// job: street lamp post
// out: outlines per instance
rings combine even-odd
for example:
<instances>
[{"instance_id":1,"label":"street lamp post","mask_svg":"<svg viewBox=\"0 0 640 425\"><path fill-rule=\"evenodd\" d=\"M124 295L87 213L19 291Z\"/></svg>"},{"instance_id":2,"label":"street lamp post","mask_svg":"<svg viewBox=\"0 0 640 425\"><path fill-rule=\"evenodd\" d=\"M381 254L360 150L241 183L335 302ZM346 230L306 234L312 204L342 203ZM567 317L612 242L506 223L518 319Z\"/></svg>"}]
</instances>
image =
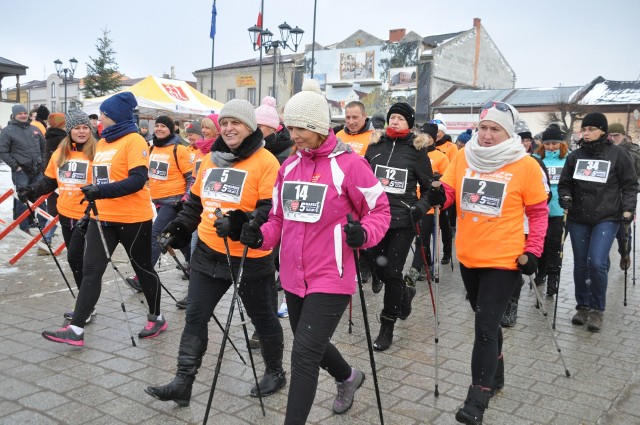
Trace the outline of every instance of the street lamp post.
<instances>
[{"instance_id":1,"label":"street lamp post","mask_svg":"<svg viewBox=\"0 0 640 425\"><path fill-rule=\"evenodd\" d=\"M264 47L265 53L269 50L273 48L273 97L277 100L277 94L276 77L277 71L276 67L277 63L277 48L289 49L295 52L300 44L304 31L297 26L293 29L285 22L278 26L280 33L280 40L272 40L273 34L267 29L261 29L260 27L254 26L248 29L253 46L254 51ZM261 86L259 90L261 93Z\"/></svg>"},{"instance_id":2,"label":"street lamp post","mask_svg":"<svg viewBox=\"0 0 640 425\"><path fill-rule=\"evenodd\" d=\"M64 111L66 115L68 107L67 102L67 87L68 77L73 78L78 62L74 57L69 60L70 66L69 68L62 68L63 63L58 59L54 61L56 71L59 76L63 76L64 90Z\"/></svg>"}]
</instances>

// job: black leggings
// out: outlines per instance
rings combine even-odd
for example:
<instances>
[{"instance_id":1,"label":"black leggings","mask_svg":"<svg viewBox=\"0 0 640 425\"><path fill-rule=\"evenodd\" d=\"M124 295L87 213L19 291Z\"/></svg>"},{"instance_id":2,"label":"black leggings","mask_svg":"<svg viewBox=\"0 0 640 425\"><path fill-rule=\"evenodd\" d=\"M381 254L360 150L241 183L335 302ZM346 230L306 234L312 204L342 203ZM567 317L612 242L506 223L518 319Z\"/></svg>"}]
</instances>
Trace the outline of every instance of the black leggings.
<instances>
[{"instance_id":1,"label":"black leggings","mask_svg":"<svg viewBox=\"0 0 640 425\"><path fill-rule=\"evenodd\" d=\"M381 242L370 250L372 256L375 260L375 272L377 277L384 282L385 286L383 315L391 319L396 319L400 313L400 307L405 285L403 278L403 268L415 234L413 228L396 228L388 230ZM386 265L380 266L379 256L387 259Z\"/></svg>"},{"instance_id":2,"label":"black leggings","mask_svg":"<svg viewBox=\"0 0 640 425\"><path fill-rule=\"evenodd\" d=\"M303 298L285 291L287 302L290 323L294 337L291 358L291 375L285 421L285 425L301 425L305 424L315 397L318 381L320 366L339 382L343 382L351 376L351 368L330 340L350 300L350 295L316 293L308 294Z\"/></svg>"},{"instance_id":3,"label":"black leggings","mask_svg":"<svg viewBox=\"0 0 640 425\"><path fill-rule=\"evenodd\" d=\"M81 286L83 275L82 271L85 243L85 235L75 227L78 221L60 214L59 217L60 226L67 251L67 261L71 269L78 290Z\"/></svg>"},{"instance_id":4,"label":"black leggings","mask_svg":"<svg viewBox=\"0 0 640 425\"><path fill-rule=\"evenodd\" d=\"M102 229L110 255L112 255L119 242L122 244L137 275L149 307L149 314L160 315L160 279L151 265L151 234L152 222L149 220L144 222L134 223L103 224ZM96 221L92 219L89 224L86 234L82 283L79 292L73 319L71 324L80 327L84 327L85 322L97 303L101 292L102 278L108 263Z\"/></svg>"},{"instance_id":5,"label":"black leggings","mask_svg":"<svg viewBox=\"0 0 640 425\"><path fill-rule=\"evenodd\" d=\"M538 274L543 275L553 274L557 275L560 273L561 263L560 255L563 230L563 217L549 217L547 231L544 243L544 251L538 263Z\"/></svg>"},{"instance_id":6,"label":"black leggings","mask_svg":"<svg viewBox=\"0 0 640 425\"><path fill-rule=\"evenodd\" d=\"M420 228L422 244L424 248L427 263L429 266L433 264L431 250L432 236L435 226L435 219L433 214L427 214L422 219ZM416 239L414 256L412 262L412 267L418 270L423 270L424 266L421 250L421 248Z\"/></svg>"},{"instance_id":7,"label":"black leggings","mask_svg":"<svg viewBox=\"0 0 640 425\"><path fill-rule=\"evenodd\" d=\"M522 282L520 270L508 270L488 268L468 268L460 264L461 275L468 295L469 302L475 314L475 336L471 361L472 385L479 385L486 388L490 388L496 371L498 358L502 352L502 344L503 340L500 322L514 288Z\"/></svg>"}]
</instances>

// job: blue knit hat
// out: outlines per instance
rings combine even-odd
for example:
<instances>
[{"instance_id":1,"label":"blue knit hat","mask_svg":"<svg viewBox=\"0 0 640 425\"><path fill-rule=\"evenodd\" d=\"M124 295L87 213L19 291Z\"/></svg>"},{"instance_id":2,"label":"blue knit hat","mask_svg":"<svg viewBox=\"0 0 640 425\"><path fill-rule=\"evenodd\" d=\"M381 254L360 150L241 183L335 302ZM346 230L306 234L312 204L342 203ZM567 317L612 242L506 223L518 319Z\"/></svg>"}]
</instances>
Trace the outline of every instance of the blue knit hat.
<instances>
[{"instance_id":1,"label":"blue knit hat","mask_svg":"<svg viewBox=\"0 0 640 425\"><path fill-rule=\"evenodd\" d=\"M134 110L138 104L134 96L131 92L122 92L110 97L104 101L102 103L99 110L116 123L128 121L134 121Z\"/></svg>"},{"instance_id":2,"label":"blue knit hat","mask_svg":"<svg viewBox=\"0 0 640 425\"><path fill-rule=\"evenodd\" d=\"M466 144L471 138L472 136L472 129L467 129L466 131L462 133L457 137L457 141L459 141Z\"/></svg>"}]
</instances>

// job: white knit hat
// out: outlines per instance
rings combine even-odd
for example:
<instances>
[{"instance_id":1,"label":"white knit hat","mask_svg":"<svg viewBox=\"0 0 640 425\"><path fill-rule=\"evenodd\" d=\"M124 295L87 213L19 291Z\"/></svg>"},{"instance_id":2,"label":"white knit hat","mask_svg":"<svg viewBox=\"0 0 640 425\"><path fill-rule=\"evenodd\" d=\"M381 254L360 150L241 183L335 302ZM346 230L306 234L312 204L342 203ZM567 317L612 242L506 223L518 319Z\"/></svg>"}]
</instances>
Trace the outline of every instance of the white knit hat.
<instances>
[{"instance_id":1,"label":"white knit hat","mask_svg":"<svg viewBox=\"0 0 640 425\"><path fill-rule=\"evenodd\" d=\"M509 110L502 111L495 107L498 102L495 102L490 108L481 110L479 117L479 122L486 121L493 121L499 125L510 135L515 135L515 124L519 119L518 111L511 105L504 103L508 106Z\"/></svg>"},{"instance_id":2,"label":"white knit hat","mask_svg":"<svg viewBox=\"0 0 640 425\"><path fill-rule=\"evenodd\" d=\"M257 128L256 114L253 106L249 101L241 99L233 99L225 103L218 117L218 121L220 122L225 118L233 118L238 120L245 124L253 132L255 132Z\"/></svg>"},{"instance_id":3,"label":"white knit hat","mask_svg":"<svg viewBox=\"0 0 640 425\"><path fill-rule=\"evenodd\" d=\"M304 81L301 91L294 95L286 104L284 110L284 122L287 127L291 126L296 127L304 128L322 135L328 135L330 126L330 118L329 107L325 97L321 93L319 84L316 80L310 79Z\"/></svg>"}]
</instances>

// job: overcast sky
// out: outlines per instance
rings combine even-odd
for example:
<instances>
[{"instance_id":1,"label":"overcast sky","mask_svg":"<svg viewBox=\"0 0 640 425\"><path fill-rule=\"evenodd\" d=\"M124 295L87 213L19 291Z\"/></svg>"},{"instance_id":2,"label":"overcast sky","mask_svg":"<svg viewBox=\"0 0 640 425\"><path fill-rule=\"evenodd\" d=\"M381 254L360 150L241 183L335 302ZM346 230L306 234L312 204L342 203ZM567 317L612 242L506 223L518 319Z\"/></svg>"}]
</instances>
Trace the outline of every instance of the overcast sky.
<instances>
[{"instance_id":1,"label":"overcast sky","mask_svg":"<svg viewBox=\"0 0 640 425\"><path fill-rule=\"evenodd\" d=\"M516 87L541 87L583 85L600 75L611 80L637 80L640 76L639 42L640 0L581 1L553 0L510 1L506 0L459 0L451 1L407 0L397 1L375 0L317 0L316 42L326 46L344 39L359 29L383 39L388 39L389 29L402 28L425 36L471 29L475 17L480 18L484 27L517 75ZM10 1L0 3L0 56L30 67L21 82L45 79L48 74L55 72L53 61L59 57L67 67L69 58L75 57L79 62L76 77L84 77L89 56L98 57L95 45L104 28L109 29L120 72L130 77L161 76L175 66L176 78L195 81L191 72L211 66L211 40L209 36L212 0L112 0L106 1L68 0L62 1L32 0L28 5ZM217 34L215 42L215 66L259 56L252 48L247 29L255 24L261 0L217 0ZM277 26L284 21L305 30L303 44L312 42L314 0L264 0L264 26L277 34ZM2 79L2 89L15 86L15 77Z\"/></svg>"}]
</instances>

